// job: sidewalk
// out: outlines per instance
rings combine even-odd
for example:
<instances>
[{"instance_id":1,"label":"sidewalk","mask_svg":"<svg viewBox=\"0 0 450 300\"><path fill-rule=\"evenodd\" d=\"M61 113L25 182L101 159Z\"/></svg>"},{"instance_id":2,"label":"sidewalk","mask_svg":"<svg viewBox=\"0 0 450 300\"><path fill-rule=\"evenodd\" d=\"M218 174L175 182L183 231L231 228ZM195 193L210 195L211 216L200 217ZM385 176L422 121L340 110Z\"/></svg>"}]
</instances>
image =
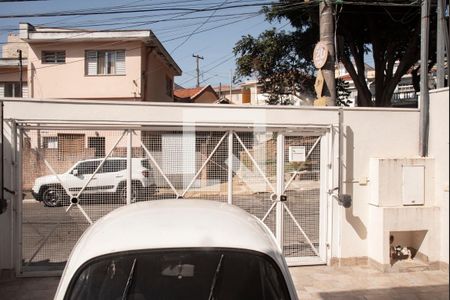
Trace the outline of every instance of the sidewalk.
<instances>
[{"instance_id":1,"label":"sidewalk","mask_svg":"<svg viewBox=\"0 0 450 300\"><path fill-rule=\"evenodd\" d=\"M413 273L382 273L368 267L350 267L334 268L322 266L320 267L308 267L292 268L291 271L300 299L327 299L350 300L357 299L378 300L435 300L449 300L449 274L441 271L429 271ZM60 278L21 278L17 279L0 281L0 298L7 300L52 300Z\"/></svg>"},{"instance_id":2,"label":"sidewalk","mask_svg":"<svg viewBox=\"0 0 450 300\"><path fill-rule=\"evenodd\" d=\"M323 267L310 267L294 268L290 270L299 295L299 299L327 299L350 300L363 299L372 300L416 300L421 299L432 300L436 299L441 300L449 300L449 274L442 271L428 271L412 273L382 273L369 267L361 266L356 267L343 267L339 268Z\"/></svg>"}]
</instances>

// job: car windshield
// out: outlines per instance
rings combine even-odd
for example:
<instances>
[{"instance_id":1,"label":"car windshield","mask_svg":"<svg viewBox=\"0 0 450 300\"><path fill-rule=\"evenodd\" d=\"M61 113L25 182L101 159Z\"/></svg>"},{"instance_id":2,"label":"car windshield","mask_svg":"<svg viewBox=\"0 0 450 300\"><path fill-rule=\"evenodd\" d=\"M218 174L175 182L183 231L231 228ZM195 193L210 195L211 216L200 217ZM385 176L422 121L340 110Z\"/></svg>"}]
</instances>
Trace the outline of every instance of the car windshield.
<instances>
[{"instance_id":1,"label":"car windshield","mask_svg":"<svg viewBox=\"0 0 450 300\"><path fill-rule=\"evenodd\" d=\"M254 252L237 250L212 250L171 250L131 253L99 258L85 265L74 277L65 296L65 300L106 300L117 299L140 300L208 300L212 299L231 300L289 300L290 298L286 285L280 270L271 258Z\"/></svg>"}]
</instances>

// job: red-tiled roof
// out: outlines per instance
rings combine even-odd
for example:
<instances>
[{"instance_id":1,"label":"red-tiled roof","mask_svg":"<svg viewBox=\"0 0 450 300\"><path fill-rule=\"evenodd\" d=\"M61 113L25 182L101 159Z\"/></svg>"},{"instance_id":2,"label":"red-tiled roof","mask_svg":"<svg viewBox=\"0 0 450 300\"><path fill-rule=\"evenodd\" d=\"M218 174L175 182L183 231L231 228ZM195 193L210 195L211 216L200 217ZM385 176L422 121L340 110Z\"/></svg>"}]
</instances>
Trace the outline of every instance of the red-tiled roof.
<instances>
[{"instance_id":1,"label":"red-tiled roof","mask_svg":"<svg viewBox=\"0 0 450 300\"><path fill-rule=\"evenodd\" d=\"M345 81L351 81L352 79L352 78L350 74L347 74L340 76L341 79Z\"/></svg>"},{"instance_id":2,"label":"red-tiled roof","mask_svg":"<svg viewBox=\"0 0 450 300\"><path fill-rule=\"evenodd\" d=\"M205 88L203 87L198 87L200 88L181 89L176 90L174 91L174 95L179 98L192 98L199 93Z\"/></svg>"},{"instance_id":3,"label":"red-tiled roof","mask_svg":"<svg viewBox=\"0 0 450 300\"><path fill-rule=\"evenodd\" d=\"M178 89L174 91L174 94L176 101L183 102L195 102L198 97L199 97L208 91L213 95L213 98L211 98L212 103L213 102L219 99L219 97L212 87L210 86L212 85L208 85L204 87L193 88L187 89Z\"/></svg>"}]
</instances>

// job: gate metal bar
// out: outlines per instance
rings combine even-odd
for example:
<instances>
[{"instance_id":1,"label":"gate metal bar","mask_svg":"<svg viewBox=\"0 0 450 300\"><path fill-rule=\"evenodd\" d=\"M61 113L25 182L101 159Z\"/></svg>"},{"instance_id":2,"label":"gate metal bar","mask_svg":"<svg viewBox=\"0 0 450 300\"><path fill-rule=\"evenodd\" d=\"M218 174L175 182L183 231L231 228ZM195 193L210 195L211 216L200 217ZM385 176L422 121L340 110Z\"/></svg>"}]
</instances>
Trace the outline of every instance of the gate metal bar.
<instances>
[{"instance_id":1,"label":"gate metal bar","mask_svg":"<svg viewBox=\"0 0 450 300\"><path fill-rule=\"evenodd\" d=\"M221 139L202 166L192 180L185 190L182 194L181 197L184 198L189 189L190 189L195 182L195 181L212 158L219 148L226 137L228 135L232 133L226 132Z\"/></svg>"},{"instance_id":2,"label":"gate metal bar","mask_svg":"<svg viewBox=\"0 0 450 300\"><path fill-rule=\"evenodd\" d=\"M285 170L284 166L285 160L285 137L283 133L279 133L277 137L277 182L276 193L277 197L276 214L276 237L281 248L283 250L284 240L284 221L283 208L284 204L281 200L281 198L284 193L284 176Z\"/></svg>"},{"instance_id":3,"label":"gate metal bar","mask_svg":"<svg viewBox=\"0 0 450 300\"><path fill-rule=\"evenodd\" d=\"M228 188L227 193L228 191L228 202L230 205L233 204L233 149L234 135L233 131L229 131L228 140Z\"/></svg>"},{"instance_id":4,"label":"gate metal bar","mask_svg":"<svg viewBox=\"0 0 450 300\"><path fill-rule=\"evenodd\" d=\"M282 203L283 207L290 216L291 218L294 222L305 238L315 254L319 257L321 257L321 256L303 229L295 218L294 216L287 206L288 205L283 204Z\"/></svg>"},{"instance_id":5,"label":"gate metal bar","mask_svg":"<svg viewBox=\"0 0 450 300\"><path fill-rule=\"evenodd\" d=\"M278 202L279 201L273 201L273 203L266 214L261 220L263 222L265 222L268 217L275 207L277 206Z\"/></svg>"},{"instance_id":6,"label":"gate metal bar","mask_svg":"<svg viewBox=\"0 0 450 300\"><path fill-rule=\"evenodd\" d=\"M22 219L23 203L22 170L22 142L23 130L20 130L20 134L18 137L18 129L17 124L14 119L11 122L12 139L13 143L13 160L14 165L13 167L14 185L13 187L19 192L15 194L14 199L17 206L16 209L17 222L16 225L17 229L16 242L17 240L16 246L17 248L15 252L17 257L16 258L16 272L19 276L22 270L22 260L23 256L22 251Z\"/></svg>"},{"instance_id":7,"label":"gate metal bar","mask_svg":"<svg viewBox=\"0 0 450 300\"><path fill-rule=\"evenodd\" d=\"M131 200L132 194L132 139L133 135L132 130L127 130L128 134L127 155L127 180L126 185L127 183L126 198L126 202L129 206L132 202L132 198Z\"/></svg>"},{"instance_id":8,"label":"gate metal bar","mask_svg":"<svg viewBox=\"0 0 450 300\"><path fill-rule=\"evenodd\" d=\"M146 146L145 145L142 140L140 140L140 144L143 148L147 155L154 165L163 178L169 186L174 193L176 194L177 198L180 198L181 196L168 178L153 156Z\"/></svg>"},{"instance_id":9,"label":"gate metal bar","mask_svg":"<svg viewBox=\"0 0 450 300\"><path fill-rule=\"evenodd\" d=\"M56 230L62 222L61 221L57 223L52 229L44 238L29 260L25 265L26 267L30 265L34 259L41 250L51 236Z\"/></svg>"},{"instance_id":10,"label":"gate metal bar","mask_svg":"<svg viewBox=\"0 0 450 300\"><path fill-rule=\"evenodd\" d=\"M45 164L50 171L55 177L57 179L61 186L70 197L73 198L73 194L71 193L69 189L66 188L63 182L57 173L45 158L44 159L38 151L38 154L43 160Z\"/></svg>"},{"instance_id":11,"label":"gate metal bar","mask_svg":"<svg viewBox=\"0 0 450 300\"><path fill-rule=\"evenodd\" d=\"M234 132L234 135L237 139L240 144L243 148L246 153L249 157L252 162L268 185L271 189L273 193L277 193L275 189L264 173L260 168L258 164L249 151L245 145L240 138L238 134Z\"/></svg>"}]
</instances>

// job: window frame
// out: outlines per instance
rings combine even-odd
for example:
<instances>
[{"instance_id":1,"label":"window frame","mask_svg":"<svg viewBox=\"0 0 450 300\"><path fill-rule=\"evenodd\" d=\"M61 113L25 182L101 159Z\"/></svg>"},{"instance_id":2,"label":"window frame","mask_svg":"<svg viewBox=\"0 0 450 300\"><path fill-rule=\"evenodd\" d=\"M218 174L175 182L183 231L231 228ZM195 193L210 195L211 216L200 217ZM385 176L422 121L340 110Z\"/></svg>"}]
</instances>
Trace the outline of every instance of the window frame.
<instances>
[{"instance_id":1,"label":"window frame","mask_svg":"<svg viewBox=\"0 0 450 300\"><path fill-rule=\"evenodd\" d=\"M64 50L42 50L41 55L41 63L44 64L65 64L66 62L66 51ZM54 56L54 60L52 61L48 61L44 59L46 57L46 53L47 55L52 54L52 52ZM65 56L64 57L63 61L58 61L58 54L62 54L61 53Z\"/></svg>"},{"instance_id":2,"label":"window frame","mask_svg":"<svg viewBox=\"0 0 450 300\"><path fill-rule=\"evenodd\" d=\"M102 49L100 50L85 50L85 76L90 77L118 76L126 76L126 49ZM90 74L90 63L94 64L93 59L95 59L95 74ZM100 60L104 61L103 62L102 73L100 73ZM118 53L122 54L123 59L118 60ZM118 61L124 65L118 68ZM114 69L114 72L108 73L108 69Z\"/></svg>"},{"instance_id":3,"label":"window frame","mask_svg":"<svg viewBox=\"0 0 450 300\"><path fill-rule=\"evenodd\" d=\"M4 82L0 83L3 84L3 95L4 97L21 98L23 97L23 87L27 86L26 85L26 83L23 83L22 90L20 90L20 82ZM10 90L11 94L9 95L7 95L7 90L9 92ZM19 92L19 93L17 96L17 92Z\"/></svg>"},{"instance_id":4,"label":"window frame","mask_svg":"<svg viewBox=\"0 0 450 300\"><path fill-rule=\"evenodd\" d=\"M44 149L59 149L59 141L57 136L45 136L43 137L42 138L42 145ZM51 147L48 146L52 145L51 146Z\"/></svg>"}]
</instances>

